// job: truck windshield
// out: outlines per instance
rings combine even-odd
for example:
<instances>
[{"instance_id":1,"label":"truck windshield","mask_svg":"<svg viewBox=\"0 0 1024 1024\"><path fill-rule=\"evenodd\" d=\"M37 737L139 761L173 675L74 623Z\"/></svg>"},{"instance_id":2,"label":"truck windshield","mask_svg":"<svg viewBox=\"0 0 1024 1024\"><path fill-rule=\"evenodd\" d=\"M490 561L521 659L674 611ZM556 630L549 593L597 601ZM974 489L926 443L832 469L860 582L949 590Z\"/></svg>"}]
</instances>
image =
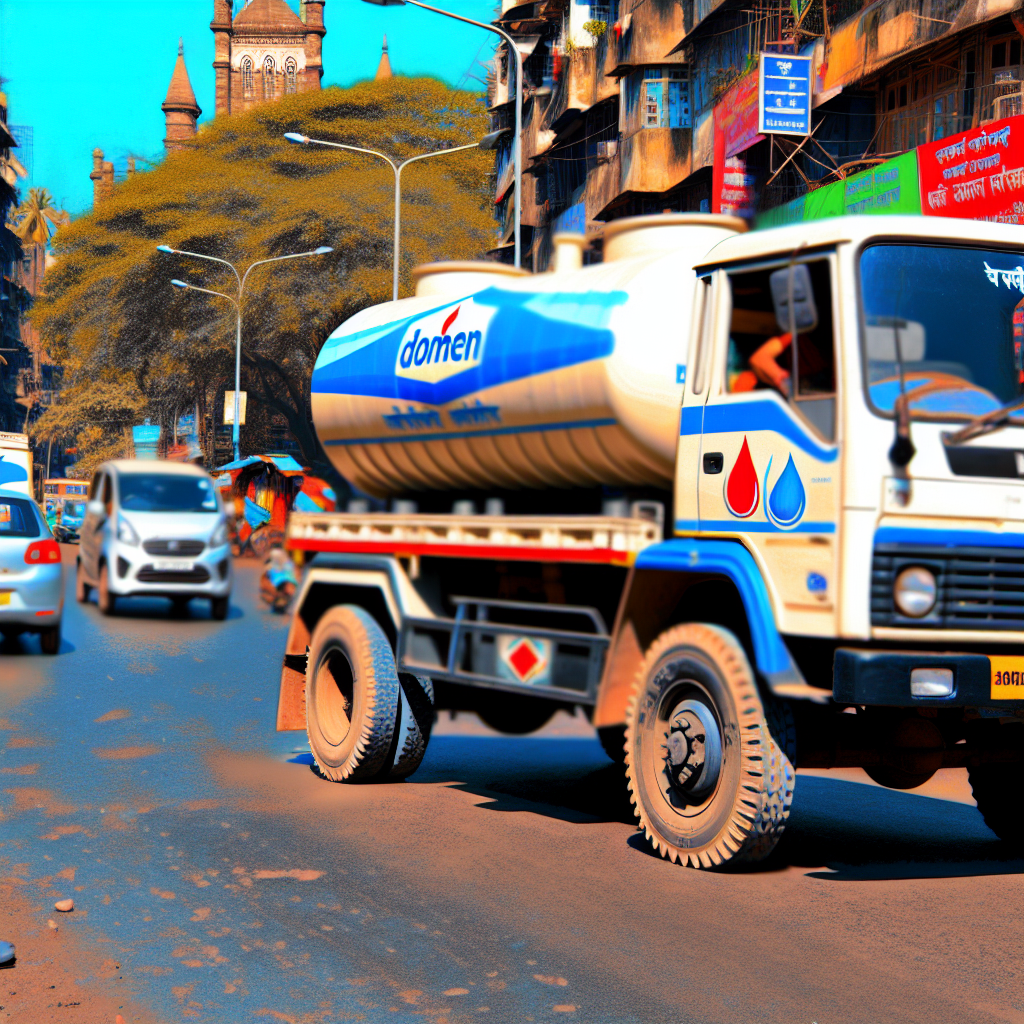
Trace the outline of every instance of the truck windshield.
<instances>
[{"instance_id":1,"label":"truck windshield","mask_svg":"<svg viewBox=\"0 0 1024 1024\"><path fill-rule=\"evenodd\" d=\"M216 500L211 482L207 479L175 474L125 474L120 477L121 508L127 511L164 512L211 512L217 509Z\"/></svg>"},{"instance_id":2,"label":"truck windshield","mask_svg":"<svg viewBox=\"0 0 1024 1024\"><path fill-rule=\"evenodd\" d=\"M860 256L860 274L865 333L863 351L870 404L879 412L891 414L900 391L898 358L902 358L910 411L914 417L945 420L969 418L991 412L1019 398L1024 392L1024 368L1021 346L1024 335L1024 255L1002 251L900 243L869 245Z\"/></svg>"}]
</instances>

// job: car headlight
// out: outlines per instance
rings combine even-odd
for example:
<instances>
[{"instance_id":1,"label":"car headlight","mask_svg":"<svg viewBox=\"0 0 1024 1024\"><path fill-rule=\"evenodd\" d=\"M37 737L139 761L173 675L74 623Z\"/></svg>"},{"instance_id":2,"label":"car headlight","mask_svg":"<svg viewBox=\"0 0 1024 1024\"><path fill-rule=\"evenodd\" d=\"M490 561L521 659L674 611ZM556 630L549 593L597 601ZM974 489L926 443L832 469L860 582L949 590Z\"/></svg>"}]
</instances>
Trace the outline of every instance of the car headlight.
<instances>
[{"instance_id":1,"label":"car headlight","mask_svg":"<svg viewBox=\"0 0 1024 1024\"><path fill-rule=\"evenodd\" d=\"M938 590L935 575L927 568L916 566L902 570L896 578L893 590L893 596L896 606L903 615L913 618L920 618L931 612L936 603Z\"/></svg>"},{"instance_id":2,"label":"car headlight","mask_svg":"<svg viewBox=\"0 0 1024 1024\"><path fill-rule=\"evenodd\" d=\"M117 536L118 540L123 543L135 546L139 545L139 539L138 535L128 520L122 516L118 516Z\"/></svg>"},{"instance_id":3,"label":"car headlight","mask_svg":"<svg viewBox=\"0 0 1024 1024\"><path fill-rule=\"evenodd\" d=\"M227 520L222 518L210 537L209 546L215 548L226 544L228 540L228 524Z\"/></svg>"}]
</instances>

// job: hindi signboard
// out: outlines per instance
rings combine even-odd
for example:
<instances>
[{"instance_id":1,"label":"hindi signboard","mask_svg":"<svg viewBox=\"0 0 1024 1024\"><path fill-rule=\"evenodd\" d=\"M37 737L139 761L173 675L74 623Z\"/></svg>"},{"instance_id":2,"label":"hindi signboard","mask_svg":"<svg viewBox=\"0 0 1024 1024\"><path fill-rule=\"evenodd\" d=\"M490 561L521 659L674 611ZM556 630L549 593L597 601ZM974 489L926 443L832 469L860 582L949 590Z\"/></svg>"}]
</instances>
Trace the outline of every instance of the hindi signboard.
<instances>
[{"instance_id":1,"label":"hindi signboard","mask_svg":"<svg viewBox=\"0 0 1024 1024\"><path fill-rule=\"evenodd\" d=\"M961 133L918 147L921 208L926 215L984 220L1012 224L1024 224L1024 118L1012 117Z\"/></svg>"},{"instance_id":2,"label":"hindi signboard","mask_svg":"<svg viewBox=\"0 0 1024 1024\"><path fill-rule=\"evenodd\" d=\"M758 118L758 133L763 134L774 134L806 136L811 132L811 96L813 72L811 56L802 56L761 53L759 67Z\"/></svg>"}]
</instances>

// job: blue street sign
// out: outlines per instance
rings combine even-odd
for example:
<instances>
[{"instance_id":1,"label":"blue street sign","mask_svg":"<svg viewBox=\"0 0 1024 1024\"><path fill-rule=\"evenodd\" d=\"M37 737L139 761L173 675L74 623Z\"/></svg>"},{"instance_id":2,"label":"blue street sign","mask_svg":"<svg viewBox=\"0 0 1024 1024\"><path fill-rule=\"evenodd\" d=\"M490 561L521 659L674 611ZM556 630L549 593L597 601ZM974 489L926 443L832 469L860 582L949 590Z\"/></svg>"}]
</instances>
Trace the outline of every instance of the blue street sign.
<instances>
[{"instance_id":1,"label":"blue street sign","mask_svg":"<svg viewBox=\"0 0 1024 1024\"><path fill-rule=\"evenodd\" d=\"M810 135L811 124L812 57L760 53L760 64L758 111L758 134Z\"/></svg>"}]
</instances>

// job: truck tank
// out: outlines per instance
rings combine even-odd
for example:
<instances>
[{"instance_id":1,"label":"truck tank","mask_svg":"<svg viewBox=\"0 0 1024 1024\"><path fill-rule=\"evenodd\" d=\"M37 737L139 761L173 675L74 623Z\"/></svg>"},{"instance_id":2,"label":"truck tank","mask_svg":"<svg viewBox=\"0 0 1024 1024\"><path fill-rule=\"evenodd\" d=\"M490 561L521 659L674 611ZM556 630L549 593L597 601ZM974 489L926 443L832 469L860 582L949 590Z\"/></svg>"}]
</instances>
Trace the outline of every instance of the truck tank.
<instances>
[{"instance_id":1,"label":"truck tank","mask_svg":"<svg viewBox=\"0 0 1024 1024\"><path fill-rule=\"evenodd\" d=\"M680 214L631 218L613 222L604 229L604 263L581 267L582 236L556 236L555 271L534 275L495 263L432 264L415 269L416 296L363 309L338 328L321 349L312 377L312 412L319 439L339 472L362 491L381 497L412 490L563 488L602 485L671 485L678 434L678 419L691 324L694 268L720 240L746 229L743 220L716 215Z\"/></svg>"}]
</instances>

